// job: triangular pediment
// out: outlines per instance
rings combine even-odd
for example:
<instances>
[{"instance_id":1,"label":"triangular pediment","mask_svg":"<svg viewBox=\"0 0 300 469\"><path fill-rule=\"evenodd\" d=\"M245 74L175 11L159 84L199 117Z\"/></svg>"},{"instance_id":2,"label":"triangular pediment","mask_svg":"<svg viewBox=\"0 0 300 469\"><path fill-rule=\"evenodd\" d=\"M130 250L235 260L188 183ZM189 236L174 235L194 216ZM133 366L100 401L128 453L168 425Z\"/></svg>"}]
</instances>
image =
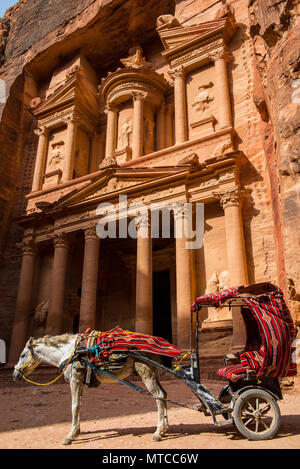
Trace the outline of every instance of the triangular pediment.
<instances>
[{"instance_id":1,"label":"triangular pediment","mask_svg":"<svg viewBox=\"0 0 300 469\"><path fill-rule=\"evenodd\" d=\"M202 40L211 36L212 37L221 33L225 41L229 41L235 32L235 24L231 21L233 19L224 18L207 22L191 26L182 26L163 29L158 31L158 33L166 51L170 52L174 50L186 47L192 43Z\"/></svg>"},{"instance_id":2,"label":"triangular pediment","mask_svg":"<svg viewBox=\"0 0 300 469\"><path fill-rule=\"evenodd\" d=\"M63 85L47 98L32 111L36 117L40 117L46 114L53 112L53 110L61 109L71 105L75 103L76 93L76 77L74 76L65 81L65 85Z\"/></svg>"},{"instance_id":3,"label":"triangular pediment","mask_svg":"<svg viewBox=\"0 0 300 469\"><path fill-rule=\"evenodd\" d=\"M113 199L121 194L132 194L136 193L143 194L147 191L156 190L160 185L166 184L170 177L186 172L186 168L170 167L161 167L159 168L131 168L123 169L119 168L112 170L104 171L97 176L80 189L76 189L64 196L48 207L47 211L58 210L70 207L85 205L94 205L99 203L103 200Z\"/></svg>"}]
</instances>

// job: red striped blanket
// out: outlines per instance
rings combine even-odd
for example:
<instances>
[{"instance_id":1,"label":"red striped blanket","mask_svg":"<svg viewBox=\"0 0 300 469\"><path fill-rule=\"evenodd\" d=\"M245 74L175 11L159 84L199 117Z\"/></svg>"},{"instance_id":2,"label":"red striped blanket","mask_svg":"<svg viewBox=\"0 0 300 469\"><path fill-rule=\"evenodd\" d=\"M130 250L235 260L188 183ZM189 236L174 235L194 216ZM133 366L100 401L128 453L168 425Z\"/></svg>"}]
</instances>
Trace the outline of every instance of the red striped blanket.
<instances>
[{"instance_id":1,"label":"red striped blanket","mask_svg":"<svg viewBox=\"0 0 300 469\"><path fill-rule=\"evenodd\" d=\"M118 327L105 332L87 330L85 333L86 337L85 342L87 348L90 348L91 344L91 336L94 338L92 348L97 357L100 361L104 361L108 359L111 354L130 350L170 357L173 358L178 358L182 351L161 337L152 336L144 334L133 332Z\"/></svg>"}]
</instances>

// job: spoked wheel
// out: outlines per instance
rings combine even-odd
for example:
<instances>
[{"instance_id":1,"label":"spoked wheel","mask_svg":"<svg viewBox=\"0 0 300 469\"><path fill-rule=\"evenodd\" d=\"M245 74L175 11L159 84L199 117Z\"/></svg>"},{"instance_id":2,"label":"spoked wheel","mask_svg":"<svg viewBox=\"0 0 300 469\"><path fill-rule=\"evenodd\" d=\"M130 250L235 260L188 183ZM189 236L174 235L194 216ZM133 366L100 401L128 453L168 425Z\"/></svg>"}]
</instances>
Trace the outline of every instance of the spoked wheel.
<instances>
[{"instance_id":1,"label":"spoked wheel","mask_svg":"<svg viewBox=\"0 0 300 469\"><path fill-rule=\"evenodd\" d=\"M260 389L251 389L242 393L238 398L234 406L233 415L234 423L241 434L250 440L265 440L273 437L277 433L280 422L280 410L276 401L272 395L265 391Z\"/></svg>"}]
</instances>

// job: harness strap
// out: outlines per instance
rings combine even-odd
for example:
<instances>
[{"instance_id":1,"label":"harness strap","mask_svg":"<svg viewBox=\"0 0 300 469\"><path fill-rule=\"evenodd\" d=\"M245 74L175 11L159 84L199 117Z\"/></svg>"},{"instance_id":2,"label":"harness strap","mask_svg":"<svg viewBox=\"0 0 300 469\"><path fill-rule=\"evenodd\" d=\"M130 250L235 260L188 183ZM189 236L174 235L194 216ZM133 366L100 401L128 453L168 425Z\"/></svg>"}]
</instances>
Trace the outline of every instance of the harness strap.
<instances>
[{"instance_id":1,"label":"harness strap","mask_svg":"<svg viewBox=\"0 0 300 469\"><path fill-rule=\"evenodd\" d=\"M28 382L32 384L34 384L38 386L47 386L52 384L59 380L65 371L67 367L70 363L81 340L81 337L79 337L76 341L74 349L71 355L67 361L61 372L56 378L49 382L45 383L38 383L28 379L23 373L23 379ZM38 362L34 368L35 368L38 366L39 362Z\"/></svg>"}]
</instances>

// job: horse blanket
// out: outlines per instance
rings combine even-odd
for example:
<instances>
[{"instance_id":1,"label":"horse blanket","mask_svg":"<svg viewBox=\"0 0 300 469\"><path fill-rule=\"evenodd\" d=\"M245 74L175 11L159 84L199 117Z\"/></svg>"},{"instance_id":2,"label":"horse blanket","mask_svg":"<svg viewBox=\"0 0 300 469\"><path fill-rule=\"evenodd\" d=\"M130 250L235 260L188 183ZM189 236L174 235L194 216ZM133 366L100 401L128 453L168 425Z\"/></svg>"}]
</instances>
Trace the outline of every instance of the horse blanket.
<instances>
[{"instance_id":1,"label":"horse blanket","mask_svg":"<svg viewBox=\"0 0 300 469\"><path fill-rule=\"evenodd\" d=\"M85 336L85 345L93 361L101 362L110 361L114 354L117 354L131 350L140 352L153 354L177 359L182 353L182 351L164 339L159 337L133 332L118 327L105 332L95 331L87 329L84 335Z\"/></svg>"}]
</instances>

